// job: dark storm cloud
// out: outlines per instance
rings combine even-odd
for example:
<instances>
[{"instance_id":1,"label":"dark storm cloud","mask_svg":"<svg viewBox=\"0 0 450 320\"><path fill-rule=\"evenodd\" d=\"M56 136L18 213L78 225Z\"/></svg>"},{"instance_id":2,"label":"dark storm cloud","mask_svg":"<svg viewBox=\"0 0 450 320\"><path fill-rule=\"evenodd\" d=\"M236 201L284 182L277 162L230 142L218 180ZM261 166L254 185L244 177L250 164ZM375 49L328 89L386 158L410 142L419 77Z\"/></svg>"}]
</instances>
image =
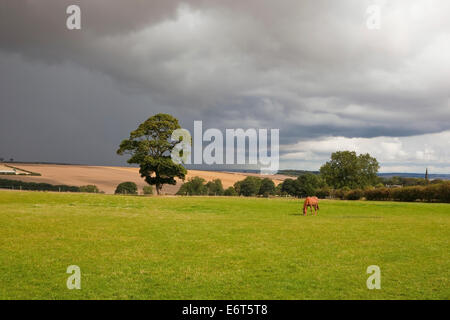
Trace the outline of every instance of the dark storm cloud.
<instances>
[{"instance_id":1,"label":"dark storm cloud","mask_svg":"<svg viewBox=\"0 0 450 320\"><path fill-rule=\"evenodd\" d=\"M319 139L326 136L359 137L402 137L450 130L450 112L448 86L450 78L450 23L446 16L450 6L447 1L274 1L264 0L236 1L128 1L112 0L68 1L1 1L0 55L2 106L1 145L5 152L19 154L15 157L95 163L116 163L114 152L118 142L139 122L156 112L169 112L180 118L182 125L189 128L194 120L203 120L205 127L229 128L244 127L281 128L281 143L287 145L308 139ZM70 31L65 28L66 6L79 3L82 11L82 31ZM366 29L366 8L372 3L382 7L382 29L375 31Z\"/></svg>"}]
</instances>

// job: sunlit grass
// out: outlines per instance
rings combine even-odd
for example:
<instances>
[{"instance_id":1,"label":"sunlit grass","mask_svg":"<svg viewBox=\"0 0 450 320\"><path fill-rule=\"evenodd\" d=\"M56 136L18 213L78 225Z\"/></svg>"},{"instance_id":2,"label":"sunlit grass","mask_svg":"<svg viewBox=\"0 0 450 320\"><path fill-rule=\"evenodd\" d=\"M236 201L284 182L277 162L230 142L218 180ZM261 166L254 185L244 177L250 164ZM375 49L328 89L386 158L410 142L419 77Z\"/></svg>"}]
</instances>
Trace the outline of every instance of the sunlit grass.
<instances>
[{"instance_id":1,"label":"sunlit grass","mask_svg":"<svg viewBox=\"0 0 450 320\"><path fill-rule=\"evenodd\" d=\"M207 197L145 197L0 191L0 298L5 299L385 299L450 299L449 273L450 205L418 203L322 201L319 216L301 216L299 200ZM66 286L66 268L70 265L80 265L82 276L82 290L68 290ZM366 286L366 267L377 264L381 269L381 290L368 290Z\"/></svg>"}]
</instances>

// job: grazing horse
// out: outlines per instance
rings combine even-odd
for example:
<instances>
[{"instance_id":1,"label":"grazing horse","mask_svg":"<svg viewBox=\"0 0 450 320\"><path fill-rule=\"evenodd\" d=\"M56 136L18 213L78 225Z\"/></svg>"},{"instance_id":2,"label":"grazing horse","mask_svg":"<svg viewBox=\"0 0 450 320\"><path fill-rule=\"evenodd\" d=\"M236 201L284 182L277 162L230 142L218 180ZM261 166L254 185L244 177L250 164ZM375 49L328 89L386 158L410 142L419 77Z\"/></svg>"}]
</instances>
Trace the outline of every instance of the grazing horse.
<instances>
[{"instance_id":1,"label":"grazing horse","mask_svg":"<svg viewBox=\"0 0 450 320\"><path fill-rule=\"evenodd\" d=\"M307 213L307 207L309 206L311 210L311 215L312 213L312 209L314 206L315 214L316 216L319 209L319 203L318 198L314 196L315 197L307 197L304 202L303 208L303 212L306 217Z\"/></svg>"}]
</instances>

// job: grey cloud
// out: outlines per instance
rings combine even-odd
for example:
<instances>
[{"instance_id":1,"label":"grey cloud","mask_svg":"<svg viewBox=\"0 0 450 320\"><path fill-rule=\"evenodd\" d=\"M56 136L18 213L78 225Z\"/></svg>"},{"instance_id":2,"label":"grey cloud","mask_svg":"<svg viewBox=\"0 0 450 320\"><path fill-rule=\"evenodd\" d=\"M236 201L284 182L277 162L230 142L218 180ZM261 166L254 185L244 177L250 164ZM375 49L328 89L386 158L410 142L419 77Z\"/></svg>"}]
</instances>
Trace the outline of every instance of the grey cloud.
<instances>
[{"instance_id":1,"label":"grey cloud","mask_svg":"<svg viewBox=\"0 0 450 320\"><path fill-rule=\"evenodd\" d=\"M15 120L41 119L44 130L35 136L45 141L65 121L78 117L87 119L72 125L91 138L92 156L98 153L97 163L116 161L113 155L103 155L138 122L157 111L171 112L180 118L185 127L191 126L193 120L203 120L208 127L268 127L281 129L281 143L291 144L303 139L315 139L325 135L350 137L405 136L445 131L450 128L450 111L448 87L450 80L450 22L445 16L450 7L447 1L375 1L382 6L382 29L370 32L365 25L365 10L373 1L274 1L264 0L236 1L105 1L2 1L0 15L1 83L9 83L8 89L2 88L2 108ZM66 5L79 3L82 10L82 31L65 30ZM83 99L68 96L74 83L84 83L76 91ZM16 96L33 94L34 108L26 101ZM12 122L1 119L2 131L10 131ZM34 78L11 85L21 72L23 76ZM13 141L3 137L2 145L13 146ZM82 140L75 140L73 145L82 150ZM95 145L105 144L104 150L95 151ZM14 64L27 66L22 69L12 69ZM58 91L48 92L48 87L54 85ZM47 79L38 80L39 75L47 73ZM69 134L64 138L70 141L74 135ZM22 152L24 157L33 153Z\"/></svg>"}]
</instances>

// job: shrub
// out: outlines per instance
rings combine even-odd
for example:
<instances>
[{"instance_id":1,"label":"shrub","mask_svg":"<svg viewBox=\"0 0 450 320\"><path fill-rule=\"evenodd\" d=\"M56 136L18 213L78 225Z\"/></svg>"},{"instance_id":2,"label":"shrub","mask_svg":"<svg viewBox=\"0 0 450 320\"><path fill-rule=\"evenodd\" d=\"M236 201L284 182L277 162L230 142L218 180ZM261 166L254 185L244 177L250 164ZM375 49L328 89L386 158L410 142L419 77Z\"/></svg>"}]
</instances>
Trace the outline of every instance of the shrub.
<instances>
[{"instance_id":1,"label":"shrub","mask_svg":"<svg viewBox=\"0 0 450 320\"><path fill-rule=\"evenodd\" d=\"M432 184L424 188L424 196L423 200L430 201L446 202L450 202L450 183L448 182L442 182L444 183L436 184Z\"/></svg>"},{"instance_id":2,"label":"shrub","mask_svg":"<svg viewBox=\"0 0 450 320\"><path fill-rule=\"evenodd\" d=\"M350 190L350 188L348 187L343 187L343 188L335 190L334 196L339 199L344 200L346 196L346 195Z\"/></svg>"},{"instance_id":3,"label":"shrub","mask_svg":"<svg viewBox=\"0 0 450 320\"><path fill-rule=\"evenodd\" d=\"M193 177L188 180L188 182L184 183L180 188L176 194L179 195L206 195L207 193L207 189L205 185L205 181L203 178L197 177Z\"/></svg>"},{"instance_id":4,"label":"shrub","mask_svg":"<svg viewBox=\"0 0 450 320\"><path fill-rule=\"evenodd\" d=\"M86 185L84 186L80 186L79 189L80 192L89 193L100 193L100 191L96 185Z\"/></svg>"},{"instance_id":5,"label":"shrub","mask_svg":"<svg viewBox=\"0 0 450 320\"><path fill-rule=\"evenodd\" d=\"M207 190L207 194L211 196L219 196L223 195L224 191L222 183L220 179L214 179L216 180L210 181L205 185Z\"/></svg>"},{"instance_id":6,"label":"shrub","mask_svg":"<svg viewBox=\"0 0 450 320\"><path fill-rule=\"evenodd\" d=\"M238 194L234 188L235 187L231 187L227 188L224 192L224 195L227 196L237 196Z\"/></svg>"},{"instance_id":7,"label":"shrub","mask_svg":"<svg viewBox=\"0 0 450 320\"><path fill-rule=\"evenodd\" d=\"M133 182L123 182L118 185L115 191L115 194L137 194L137 185Z\"/></svg>"},{"instance_id":8,"label":"shrub","mask_svg":"<svg viewBox=\"0 0 450 320\"><path fill-rule=\"evenodd\" d=\"M440 200L438 201L443 202L450 203L450 182L446 182L441 184L440 184L438 189L437 200Z\"/></svg>"},{"instance_id":9,"label":"shrub","mask_svg":"<svg viewBox=\"0 0 450 320\"><path fill-rule=\"evenodd\" d=\"M330 188L326 187L322 187L324 188L317 189L316 192L316 196L321 199L324 199L330 196L331 195L331 191Z\"/></svg>"},{"instance_id":10,"label":"shrub","mask_svg":"<svg viewBox=\"0 0 450 320\"><path fill-rule=\"evenodd\" d=\"M144 186L143 189L143 194L146 195L153 195L153 187L151 186Z\"/></svg>"},{"instance_id":11,"label":"shrub","mask_svg":"<svg viewBox=\"0 0 450 320\"><path fill-rule=\"evenodd\" d=\"M423 188L418 186L413 186L409 187L393 188L391 192L392 195L392 199L397 201L412 202L418 200L422 200L423 198Z\"/></svg>"},{"instance_id":12,"label":"shrub","mask_svg":"<svg viewBox=\"0 0 450 320\"><path fill-rule=\"evenodd\" d=\"M371 189L366 189L364 197L365 195L366 200L377 201L389 200L391 199L390 192L390 188L380 187L379 188Z\"/></svg>"},{"instance_id":13,"label":"shrub","mask_svg":"<svg viewBox=\"0 0 450 320\"><path fill-rule=\"evenodd\" d=\"M333 197L335 198L342 199L340 200L344 199L344 196L345 194L342 189L335 189L333 193Z\"/></svg>"},{"instance_id":14,"label":"shrub","mask_svg":"<svg viewBox=\"0 0 450 320\"><path fill-rule=\"evenodd\" d=\"M348 200L359 200L364 196L364 192L360 189L354 189L345 193L345 199Z\"/></svg>"},{"instance_id":15,"label":"shrub","mask_svg":"<svg viewBox=\"0 0 450 320\"><path fill-rule=\"evenodd\" d=\"M430 184L426 186L414 186L390 188L380 187L371 188L364 190L357 189L349 190L345 188L339 189L334 191L334 196L341 199L354 200L360 199L364 197L368 200L375 201L382 201L391 200L407 202L419 201L438 202L443 202L450 203L450 182L441 182L443 183ZM317 190L316 195L321 198L326 194L325 188Z\"/></svg>"},{"instance_id":16,"label":"shrub","mask_svg":"<svg viewBox=\"0 0 450 320\"><path fill-rule=\"evenodd\" d=\"M429 185L425 187L422 187L422 191L421 198L424 202L425 201L431 202L436 200L438 196L438 191L439 185Z\"/></svg>"}]
</instances>

